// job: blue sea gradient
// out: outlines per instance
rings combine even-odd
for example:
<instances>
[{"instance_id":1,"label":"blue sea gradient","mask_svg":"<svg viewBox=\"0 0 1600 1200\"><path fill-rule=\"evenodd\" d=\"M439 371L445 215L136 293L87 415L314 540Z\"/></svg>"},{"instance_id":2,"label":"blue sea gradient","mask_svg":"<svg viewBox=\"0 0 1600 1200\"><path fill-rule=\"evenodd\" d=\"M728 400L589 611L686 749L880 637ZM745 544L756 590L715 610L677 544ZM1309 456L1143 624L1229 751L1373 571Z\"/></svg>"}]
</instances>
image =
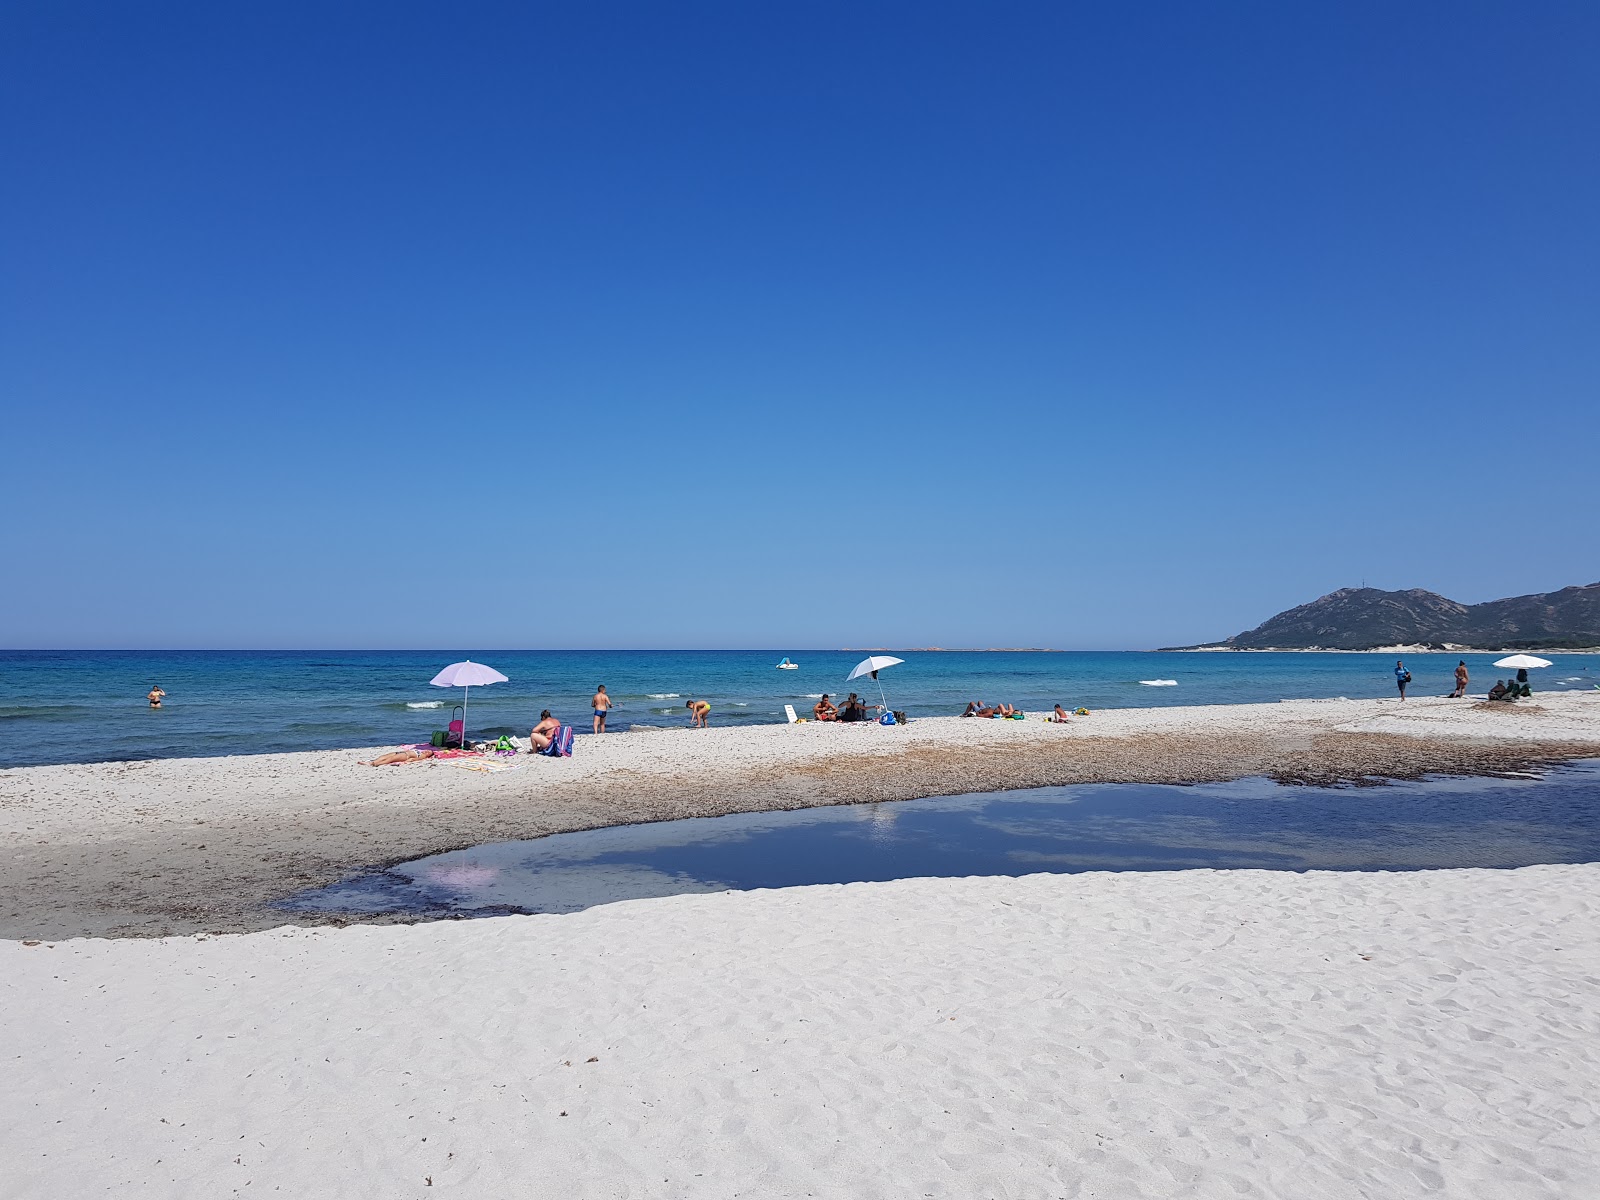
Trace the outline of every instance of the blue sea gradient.
<instances>
[{"instance_id":1,"label":"blue sea gradient","mask_svg":"<svg viewBox=\"0 0 1600 1200\"><path fill-rule=\"evenodd\" d=\"M429 686L429 680L445 665L469 656L463 652L3 651L0 655L0 767L70 762L223 755L395 744L424 740L447 724L463 692ZM1325 653L981 652L897 652L906 661L880 675L889 705L913 717L959 714L967 701L1007 702L1040 713L1056 704L1090 709L1394 696L1393 655ZM840 696L854 689L876 703L878 687L869 679L845 680L866 651L800 651L791 648L768 651L482 651L469 655L502 671L509 682L471 690L468 725L470 735L526 734L544 707L585 734L591 728L589 698L602 682L616 702L610 729L683 726L691 697L710 702L712 726L781 722L785 703L806 716L820 693ZM1600 659L1587 655L1553 655L1553 667L1532 673L1536 690L1592 690L1600 679ZM1442 695L1450 690L1458 654L1405 656L1414 677L1411 695ZM1474 693L1511 673L1491 666L1498 654L1468 654ZM144 694L157 683L168 693L162 710L149 710ZM774 666L786 654L800 666L788 672ZM1174 680L1172 687L1140 681Z\"/></svg>"}]
</instances>

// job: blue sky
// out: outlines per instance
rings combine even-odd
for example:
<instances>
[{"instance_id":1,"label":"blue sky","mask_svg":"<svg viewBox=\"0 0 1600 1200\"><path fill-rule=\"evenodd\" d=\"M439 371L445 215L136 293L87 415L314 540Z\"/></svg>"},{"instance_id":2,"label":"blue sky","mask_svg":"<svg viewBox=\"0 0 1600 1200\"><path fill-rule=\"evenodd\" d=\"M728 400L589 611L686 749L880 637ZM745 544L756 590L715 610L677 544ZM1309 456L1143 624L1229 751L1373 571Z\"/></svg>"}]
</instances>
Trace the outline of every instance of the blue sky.
<instances>
[{"instance_id":1,"label":"blue sky","mask_svg":"<svg viewBox=\"0 0 1600 1200\"><path fill-rule=\"evenodd\" d=\"M11 4L0 10L0 388L10 509L1 529L0 645L25 646L636 646L1025 645L1128 649L1222 637L1338 586L1427 587L1468 602L1600 579L1596 455L1600 449L1600 6L1570 4L749 5Z\"/></svg>"}]
</instances>

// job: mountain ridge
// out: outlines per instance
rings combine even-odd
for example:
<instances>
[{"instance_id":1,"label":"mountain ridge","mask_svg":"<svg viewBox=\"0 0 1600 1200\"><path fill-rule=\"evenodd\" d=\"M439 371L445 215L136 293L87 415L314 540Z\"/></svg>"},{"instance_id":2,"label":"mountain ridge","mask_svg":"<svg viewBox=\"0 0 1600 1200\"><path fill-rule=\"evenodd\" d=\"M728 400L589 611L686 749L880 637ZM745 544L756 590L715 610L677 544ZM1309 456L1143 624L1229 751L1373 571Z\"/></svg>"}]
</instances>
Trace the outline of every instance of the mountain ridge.
<instances>
[{"instance_id":1,"label":"mountain ridge","mask_svg":"<svg viewBox=\"0 0 1600 1200\"><path fill-rule=\"evenodd\" d=\"M1259 626L1218 642L1162 650L1367 650L1399 645L1461 650L1554 649L1600 646L1600 582L1467 605L1421 588L1390 591L1372 588L1343 588L1275 615Z\"/></svg>"}]
</instances>

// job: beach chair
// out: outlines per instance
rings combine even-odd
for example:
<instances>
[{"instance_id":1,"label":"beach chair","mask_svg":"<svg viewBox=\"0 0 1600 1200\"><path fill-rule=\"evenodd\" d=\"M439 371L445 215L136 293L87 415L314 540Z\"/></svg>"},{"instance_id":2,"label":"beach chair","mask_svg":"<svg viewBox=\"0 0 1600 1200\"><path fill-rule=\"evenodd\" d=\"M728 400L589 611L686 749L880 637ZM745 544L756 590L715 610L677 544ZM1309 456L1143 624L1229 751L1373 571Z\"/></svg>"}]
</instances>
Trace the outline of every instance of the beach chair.
<instances>
[{"instance_id":1,"label":"beach chair","mask_svg":"<svg viewBox=\"0 0 1600 1200\"><path fill-rule=\"evenodd\" d=\"M799 719L792 704L785 704L784 709L787 719L787 723L792 724L797 723Z\"/></svg>"},{"instance_id":2,"label":"beach chair","mask_svg":"<svg viewBox=\"0 0 1600 1200\"><path fill-rule=\"evenodd\" d=\"M572 727L564 724L558 728L552 738L549 746L538 753L546 756L559 757L571 757L574 740L574 731Z\"/></svg>"}]
</instances>

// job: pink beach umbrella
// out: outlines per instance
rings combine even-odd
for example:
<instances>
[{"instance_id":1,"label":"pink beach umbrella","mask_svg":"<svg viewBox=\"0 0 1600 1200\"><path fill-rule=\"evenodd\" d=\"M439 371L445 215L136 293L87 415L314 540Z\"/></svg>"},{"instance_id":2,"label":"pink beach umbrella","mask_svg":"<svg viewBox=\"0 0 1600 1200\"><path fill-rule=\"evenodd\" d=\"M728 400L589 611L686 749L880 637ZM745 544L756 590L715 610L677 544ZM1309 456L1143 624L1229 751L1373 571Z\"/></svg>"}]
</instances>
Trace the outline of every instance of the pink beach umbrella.
<instances>
[{"instance_id":1,"label":"pink beach umbrella","mask_svg":"<svg viewBox=\"0 0 1600 1200\"><path fill-rule=\"evenodd\" d=\"M445 687L463 686L464 690L462 734L462 745L466 744L466 733L467 699L471 686L482 686L508 681L506 676L486 665L467 660L447 666L431 680L431 685Z\"/></svg>"}]
</instances>

